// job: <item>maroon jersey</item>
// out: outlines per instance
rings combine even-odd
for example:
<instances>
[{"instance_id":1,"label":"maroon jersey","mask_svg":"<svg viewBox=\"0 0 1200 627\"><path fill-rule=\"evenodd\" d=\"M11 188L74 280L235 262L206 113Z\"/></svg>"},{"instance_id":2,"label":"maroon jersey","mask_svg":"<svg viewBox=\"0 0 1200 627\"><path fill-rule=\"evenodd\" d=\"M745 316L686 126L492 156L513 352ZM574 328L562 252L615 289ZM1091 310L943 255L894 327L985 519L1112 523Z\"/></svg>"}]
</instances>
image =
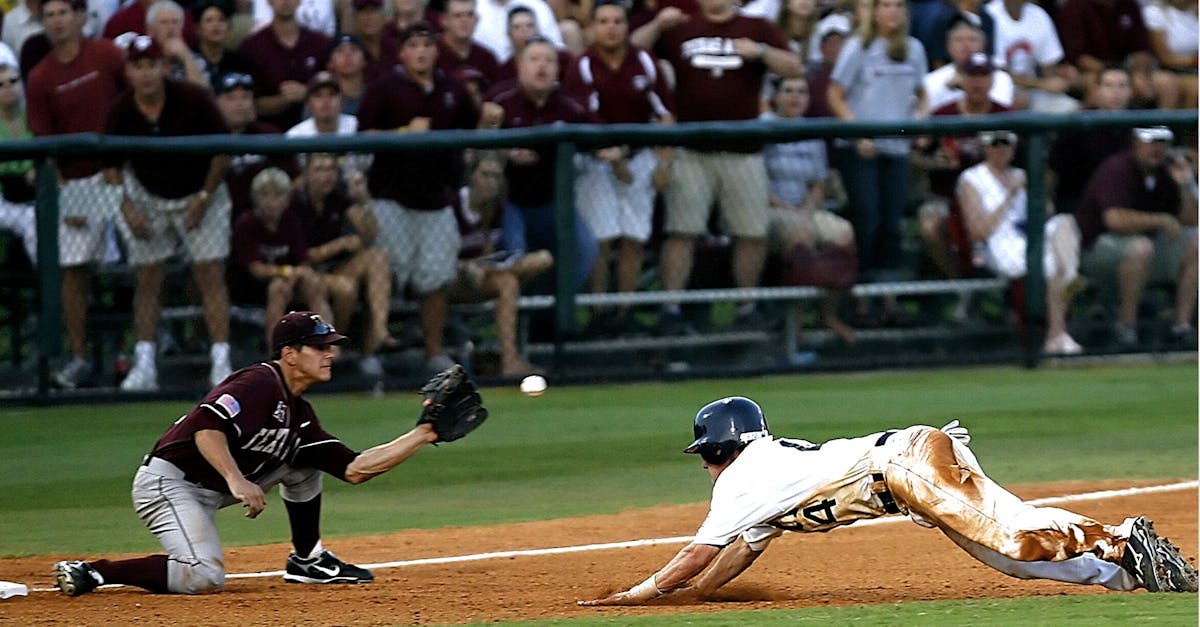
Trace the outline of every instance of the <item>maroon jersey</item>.
<instances>
[{"instance_id":1,"label":"maroon jersey","mask_svg":"<svg viewBox=\"0 0 1200 627\"><path fill-rule=\"evenodd\" d=\"M1105 63L1122 63L1127 56L1135 52L1148 52L1150 48L1149 34L1143 20L1141 6L1137 0L1116 0L1112 2L1097 2L1093 0L1070 0L1059 7L1056 24L1071 26L1067 29L1060 26L1059 33L1066 61L1075 64L1083 54L1090 55Z\"/></svg>"},{"instance_id":2,"label":"maroon jersey","mask_svg":"<svg viewBox=\"0 0 1200 627\"><path fill-rule=\"evenodd\" d=\"M437 67L449 76L456 76L458 72L466 68L477 70L489 84L493 84L500 79L500 65L494 54L486 48L472 41L467 55L462 57L439 37L437 41L438 49Z\"/></svg>"},{"instance_id":3,"label":"maroon jersey","mask_svg":"<svg viewBox=\"0 0 1200 627\"><path fill-rule=\"evenodd\" d=\"M227 134L229 131L208 89L190 83L167 78L164 82L164 103L157 120L149 120L136 105L133 90L126 90L114 102L105 125L105 133L112 135L160 137ZM145 189L160 198L179 199L197 192L203 187L212 159L209 155L177 154L165 153L133 155L127 161L134 174ZM125 161L118 157L111 160L108 165L118 167Z\"/></svg>"},{"instance_id":4,"label":"maroon jersey","mask_svg":"<svg viewBox=\"0 0 1200 627\"><path fill-rule=\"evenodd\" d=\"M242 474L251 482L261 480L284 465L303 468L317 468L343 480L347 466L358 454L323 429L312 407L305 399L292 395L277 364L273 362L262 362L237 371L206 395L195 408L174 423L156 443L150 455L170 462L182 470L187 480L225 494L229 493L226 482L198 451L194 438L202 430L218 430L228 437L230 451Z\"/></svg>"},{"instance_id":5,"label":"maroon jersey","mask_svg":"<svg viewBox=\"0 0 1200 627\"><path fill-rule=\"evenodd\" d=\"M321 33L302 27L296 43L292 48L285 47L278 39L269 25L245 37L238 50L252 61L254 68L255 97L278 96L280 83L291 80L306 84L313 75L327 66L329 51L329 39ZM294 103L281 113L269 116L259 115L260 119L283 129L288 129L300 122L303 116L303 103Z\"/></svg>"},{"instance_id":6,"label":"maroon jersey","mask_svg":"<svg viewBox=\"0 0 1200 627\"><path fill-rule=\"evenodd\" d=\"M581 104L560 90L552 92L543 106L539 108L519 86L513 86L488 99L505 109L501 128L517 128L560 123L594 123L599 120L588 112ZM508 200L519 206L530 207L543 206L554 201L555 161L553 148L541 148L537 150L539 159L530 165L520 165L510 162L505 165L505 172L508 183Z\"/></svg>"},{"instance_id":7,"label":"maroon jersey","mask_svg":"<svg viewBox=\"0 0 1200 627\"><path fill-rule=\"evenodd\" d=\"M746 120L757 118L760 112L760 97L767 66L760 61L745 60L734 52L733 39L746 38L777 48L788 49L787 39L776 25L762 19L738 15L723 23L712 23L697 15L661 35L655 52L675 68L677 115L679 121Z\"/></svg>"},{"instance_id":8,"label":"maroon jersey","mask_svg":"<svg viewBox=\"0 0 1200 627\"><path fill-rule=\"evenodd\" d=\"M614 71L595 50L589 49L565 70L563 89L582 103L606 123L645 123L660 119L671 114L674 106L673 97L652 54L639 48L630 48L619 66Z\"/></svg>"},{"instance_id":9,"label":"maroon jersey","mask_svg":"<svg viewBox=\"0 0 1200 627\"><path fill-rule=\"evenodd\" d=\"M120 91L124 80L124 57L120 50L109 40L82 39L78 55L70 63L62 64L50 53L31 70L26 89L26 110L28 127L34 135L41 136L104 131L107 112L111 103ZM58 161L58 168L67 180L87 177L101 170L102 162L96 158L63 158Z\"/></svg>"},{"instance_id":10,"label":"maroon jersey","mask_svg":"<svg viewBox=\"0 0 1200 627\"><path fill-rule=\"evenodd\" d=\"M396 66L390 75L386 75L370 85L364 95L358 111L359 131L375 130L392 131L405 127L414 117L428 117L431 130L458 129L473 129L477 126L478 113L471 97L460 82L435 69L433 87L428 91L410 78L402 66ZM393 200L407 208L421 210L437 210L448 206L461 178L462 170L461 150L430 151L376 154L368 174L368 187L374 197Z\"/></svg>"},{"instance_id":11,"label":"maroon jersey","mask_svg":"<svg viewBox=\"0 0 1200 627\"><path fill-rule=\"evenodd\" d=\"M1130 151L1123 151L1104 160L1093 174L1084 189L1076 217L1081 234L1084 249L1090 249L1099 235L1107 231L1103 219L1104 211L1111 208L1120 208L1152 213L1179 214L1181 198L1179 188L1164 166L1158 166L1149 176L1145 176L1138 168Z\"/></svg>"}]
</instances>

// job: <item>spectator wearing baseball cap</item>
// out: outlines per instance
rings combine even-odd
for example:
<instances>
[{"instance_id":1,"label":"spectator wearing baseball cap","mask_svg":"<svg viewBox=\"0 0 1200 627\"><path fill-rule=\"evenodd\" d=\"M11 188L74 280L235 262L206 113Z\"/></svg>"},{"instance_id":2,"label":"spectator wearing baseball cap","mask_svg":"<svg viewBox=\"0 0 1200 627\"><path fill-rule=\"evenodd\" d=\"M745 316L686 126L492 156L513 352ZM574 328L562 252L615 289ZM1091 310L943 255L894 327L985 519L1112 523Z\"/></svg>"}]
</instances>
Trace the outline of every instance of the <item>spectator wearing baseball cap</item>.
<instances>
[{"instance_id":1,"label":"spectator wearing baseball cap","mask_svg":"<svg viewBox=\"0 0 1200 627\"><path fill-rule=\"evenodd\" d=\"M808 104L803 117L835 117L826 96L832 70L845 41L852 31L849 17L841 13L833 13L821 19L817 24L809 50L809 58L805 72L810 92Z\"/></svg>"},{"instance_id":2,"label":"spectator wearing baseball cap","mask_svg":"<svg viewBox=\"0 0 1200 627\"><path fill-rule=\"evenodd\" d=\"M1165 126L1133 128L1131 147L1101 162L1085 187L1076 216L1083 236L1082 272L1094 281L1116 282L1119 288L1118 317L1113 332L1119 346L1127 348L1136 347L1139 341L1139 305L1148 282L1176 284L1171 336L1181 347L1195 349L1196 334L1193 326L1197 289L1197 211L1195 166L1183 153L1171 150L1175 134Z\"/></svg>"},{"instance_id":3,"label":"spectator wearing baseball cap","mask_svg":"<svg viewBox=\"0 0 1200 627\"><path fill-rule=\"evenodd\" d=\"M331 72L323 71L314 75L307 85L308 92L306 106L309 116L284 133L289 137L310 137L320 135L354 135L358 130L358 120L356 116L344 113L342 107L342 94L339 82ZM355 171L364 172L369 165L369 156L358 154L351 154L346 157L344 164L347 174ZM301 155L301 165L305 156Z\"/></svg>"},{"instance_id":4,"label":"spectator wearing baseball cap","mask_svg":"<svg viewBox=\"0 0 1200 627\"><path fill-rule=\"evenodd\" d=\"M361 39L355 35L343 33L336 36L331 43L330 54L327 70L337 79L342 95L342 112L351 115L356 115L368 80L366 74L367 53L365 45Z\"/></svg>"},{"instance_id":5,"label":"spectator wearing baseball cap","mask_svg":"<svg viewBox=\"0 0 1200 627\"><path fill-rule=\"evenodd\" d=\"M160 315L165 262L177 254L184 254L190 262L204 305L205 321L212 346L210 379L215 385L231 372L229 357L229 309L225 278L225 260L229 252L231 202L223 180L230 157L165 153L108 157L109 177L124 184L124 195L118 227L125 242L129 263L138 269L134 300L142 304L133 319L137 341L134 367L120 384L123 391L152 391L158 389L155 338ZM229 132L208 88L167 78L162 46L148 35L135 35L125 44L127 90L112 103L104 130L109 135L164 137L223 134ZM155 121L148 120L143 112L152 107L160 111Z\"/></svg>"},{"instance_id":6,"label":"spectator wearing baseball cap","mask_svg":"<svg viewBox=\"0 0 1200 627\"><path fill-rule=\"evenodd\" d=\"M234 8L231 0L202 0L191 7L191 12L196 22L198 43L193 51L194 59L200 73L204 76L214 93L218 91L218 81L224 75L231 73L251 75L254 69L252 62L239 52L230 48L231 20Z\"/></svg>"},{"instance_id":7,"label":"spectator wearing baseball cap","mask_svg":"<svg viewBox=\"0 0 1200 627\"><path fill-rule=\"evenodd\" d=\"M991 75L991 84L988 93L989 99L1008 108L1012 108L1015 88L1012 77L1008 72L994 67L992 59L986 52L986 36L980 28L967 20L963 19L952 24L946 32L946 46L949 62L926 74L923 81L931 111L935 111L948 104L961 100L963 96L963 79L968 74L976 76Z\"/></svg>"},{"instance_id":8,"label":"spectator wearing baseball cap","mask_svg":"<svg viewBox=\"0 0 1200 627\"><path fill-rule=\"evenodd\" d=\"M147 28L148 11L158 0L135 0L126 4L110 17L103 30L103 38L115 40L124 33L149 34ZM195 31L195 23L190 13L184 11L183 16L182 36L189 46L196 45L198 40ZM86 0L84 3L86 11Z\"/></svg>"}]
</instances>

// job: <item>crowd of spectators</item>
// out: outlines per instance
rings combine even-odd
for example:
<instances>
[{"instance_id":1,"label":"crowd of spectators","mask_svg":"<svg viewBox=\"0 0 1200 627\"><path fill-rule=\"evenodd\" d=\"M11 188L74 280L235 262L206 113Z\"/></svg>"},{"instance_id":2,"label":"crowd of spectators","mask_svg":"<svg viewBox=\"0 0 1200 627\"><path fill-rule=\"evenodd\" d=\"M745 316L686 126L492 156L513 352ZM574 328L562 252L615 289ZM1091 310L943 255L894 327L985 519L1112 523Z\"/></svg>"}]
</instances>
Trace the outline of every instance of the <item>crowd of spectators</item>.
<instances>
[{"instance_id":1,"label":"crowd of spectators","mask_svg":"<svg viewBox=\"0 0 1200 627\"><path fill-rule=\"evenodd\" d=\"M891 121L1026 110L1062 114L1083 110L1195 107L1198 41L1196 0L928 0L910 5L904 0L675 0L671 1L423 0L132 0L125 3L78 0L18 0L6 9L0 34L0 136L7 140L80 132L152 136L235 133L301 136L511 128L563 123L647 123L812 117ZM64 317L71 356L54 375L67 388L93 379L86 338L89 273L97 264L119 258L136 268L134 366L122 389L156 390L156 339L166 262L179 257L192 268L205 314L214 385L229 372L229 300L265 305L268 320L294 304L323 312L342 326L361 316L360 368L371 377L383 374L377 353L399 343L389 332L387 305L393 291L417 301L426 366L437 370L451 362L442 343L451 303L488 297L511 303L522 283L544 272L557 258L554 149L515 149L483 154L473 150L282 157L161 155L59 160ZM758 287L773 259L850 253L862 281L891 281L914 273L904 253L905 221L914 217L934 271L949 278L984 271L1015 279L1023 275L1026 170L1012 162L1019 136L1003 131L970 136L849 138L775 145L738 141L670 148L605 147L577 157L574 284L592 292L637 290L650 259L657 260L662 290L692 286L699 247L712 235L727 238L729 284ZM1113 336L1123 347L1138 345L1137 307L1148 282L1176 282L1172 336L1195 342L1195 138L1157 129L1062 133L1048 154L1051 221L1047 225L1048 353L1077 353L1083 349L1066 331L1066 310L1081 278L1114 284L1119 296ZM21 236L33 258L31 161L0 167L0 226ZM505 375L534 372L515 347L513 311L497 308ZM895 323L897 302L884 298L878 312L859 302L857 324ZM833 299L821 305L824 321L848 344L855 335ZM628 307L592 313L604 332L629 331ZM661 333L689 332L677 304L657 311ZM755 302L741 302L733 325L767 324ZM504 185L486 187L495 170L503 171ZM484 248L464 243L490 233Z\"/></svg>"}]
</instances>

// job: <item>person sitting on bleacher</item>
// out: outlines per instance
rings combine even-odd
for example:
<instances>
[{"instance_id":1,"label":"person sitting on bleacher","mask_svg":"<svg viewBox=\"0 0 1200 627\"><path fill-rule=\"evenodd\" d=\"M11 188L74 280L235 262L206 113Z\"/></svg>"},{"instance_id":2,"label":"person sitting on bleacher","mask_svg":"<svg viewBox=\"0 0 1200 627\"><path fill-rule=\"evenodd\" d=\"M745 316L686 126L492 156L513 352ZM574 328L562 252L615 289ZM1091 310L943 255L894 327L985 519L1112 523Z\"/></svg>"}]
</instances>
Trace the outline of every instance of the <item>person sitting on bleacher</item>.
<instances>
[{"instance_id":1,"label":"person sitting on bleacher","mask_svg":"<svg viewBox=\"0 0 1200 627\"><path fill-rule=\"evenodd\" d=\"M1015 132L1001 130L980 132L978 137L984 152L983 162L965 170L959 177L957 197L971 241L980 247L984 263L992 272L1012 280L1026 276L1026 231L1027 211L1026 174L1024 170L1012 166L1017 140ZM1070 284L1078 278L1080 239L1079 229L1071 215L1059 214L1048 218L1045 223L1044 270L1046 285L1046 307L1047 329L1043 351L1050 354L1079 354L1084 350L1066 331L1066 311Z\"/></svg>"},{"instance_id":2,"label":"person sitting on bleacher","mask_svg":"<svg viewBox=\"0 0 1200 627\"><path fill-rule=\"evenodd\" d=\"M379 228L370 207L370 199L364 175L356 170L343 180L342 169L335 156L327 154L308 154L303 179L292 192L290 206L302 223L308 247L308 260L320 272L332 301L335 322L339 328L349 328L361 287L366 296L365 327L360 368L364 375L376 378L384 375L382 365L376 354L382 348L395 348L398 342L389 335L387 326L391 293L391 280L387 256L383 249L373 244Z\"/></svg>"},{"instance_id":3,"label":"person sitting on bleacher","mask_svg":"<svg viewBox=\"0 0 1200 627\"><path fill-rule=\"evenodd\" d=\"M241 212L233 228L232 249L233 263L230 273L230 291L234 302L241 304L265 304L264 323L267 346L271 345L271 321L280 319L294 302L298 309L307 309L317 313L327 320L333 319L326 283L310 264L307 242L302 222L296 213L288 210L292 184L287 174L278 168L268 168L255 176L251 184L252 211Z\"/></svg>"}]
</instances>

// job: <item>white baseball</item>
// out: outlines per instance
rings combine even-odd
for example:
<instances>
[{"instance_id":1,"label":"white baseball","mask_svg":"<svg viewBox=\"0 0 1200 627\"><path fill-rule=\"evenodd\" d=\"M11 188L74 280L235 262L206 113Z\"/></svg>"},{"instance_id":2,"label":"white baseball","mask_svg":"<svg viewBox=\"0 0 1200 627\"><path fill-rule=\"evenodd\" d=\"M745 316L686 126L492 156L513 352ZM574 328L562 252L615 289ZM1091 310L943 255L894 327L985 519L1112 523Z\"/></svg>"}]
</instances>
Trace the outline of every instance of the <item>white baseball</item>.
<instances>
[{"instance_id":1,"label":"white baseball","mask_svg":"<svg viewBox=\"0 0 1200 627\"><path fill-rule=\"evenodd\" d=\"M531 397L536 397L544 393L547 388L547 383L544 377L537 375L531 375L524 378L520 384L520 390L525 394Z\"/></svg>"}]
</instances>

